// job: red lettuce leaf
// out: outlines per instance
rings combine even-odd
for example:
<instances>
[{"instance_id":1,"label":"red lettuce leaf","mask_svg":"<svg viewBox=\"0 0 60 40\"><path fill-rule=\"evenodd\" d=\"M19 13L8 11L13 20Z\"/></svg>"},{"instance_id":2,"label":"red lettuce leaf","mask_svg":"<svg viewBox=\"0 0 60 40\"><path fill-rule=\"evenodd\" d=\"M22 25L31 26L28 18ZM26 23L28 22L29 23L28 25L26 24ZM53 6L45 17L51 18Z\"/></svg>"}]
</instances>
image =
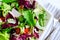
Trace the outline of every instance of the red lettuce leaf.
<instances>
[{"instance_id":1,"label":"red lettuce leaf","mask_svg":"<svg viewBox=\"0 0 60 40\"><path fill-rule=\"evenodd\" d=\"M33 34L35 38L39 38L39 34L34 31L34 34Z\"/></svg>"},{"instance_id":2,"label":"red lettuce leaf","mask_svg":"<svg viewBox=\"0 0 60 40\"><path fill-rule=\"evenodd\" d=\"M19 6L24 5L25 8L30 9L34 9L35 7L35 2L37 1L34 0L32 4L29 2L31 1L19 0L18 1Z\"/></svg>"},{"instance_id":3,"label":"red lettuce leaf","mask_svg":"<svg viewBox=\"0 0 60 40\"><path fill-rule=\"evenodd\" d=\"M5 23L3 25L2 23L2 28L5 29L3 28L8 28L12 26L13 28L13 26L17 26L18 25L18 21L16 17L15 19L10 13L8 13L5 19ZM10 18L13 18L16 22L15 24L11 23L7 23L9 24L6 23L8 21L6 20Z\"/></svg>"},{"instance_id":4,"label":"red lettuce leaf","mask_svg":"<svg viewBox=\"0 0 60 40\"><path fill-rule=\"evenodd\" d=\"M11 35L10 36L10 40L17 40L16 37L17 36Z\"/></svg>"}]
</instances>

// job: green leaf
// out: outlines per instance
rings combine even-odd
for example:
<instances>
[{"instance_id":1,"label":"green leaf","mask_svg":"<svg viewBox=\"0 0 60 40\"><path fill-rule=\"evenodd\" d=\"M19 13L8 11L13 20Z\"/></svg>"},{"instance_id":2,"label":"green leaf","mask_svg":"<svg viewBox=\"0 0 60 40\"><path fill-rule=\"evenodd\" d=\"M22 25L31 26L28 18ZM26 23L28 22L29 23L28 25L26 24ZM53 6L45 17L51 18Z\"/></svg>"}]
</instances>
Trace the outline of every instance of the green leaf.
<instances>
[{"instance_id":1,"label":"green leaf","mask_svg":"<svg viewBox=\"0 0 60 40\"><path fill-rule=\"evenodd\" d=\"M38 19L40 26L45 26L45 25L46 13L43 9L41 13L40 11L40 14L38 16L39 18Z\"/></svg>"},{"instance_id":2,"label":"green leaf","mask_svg":"<svg viewBox=\"0 0 60 40\"><path fill-rule=\"evenodd\" d=\"M2 0L3 2L8 3L13 2L18 0Z\"/></svg>"},{"instance_id":3,"label":"green leaf","mask_svg":"<svg viewBox=\"0 0 60 40\"><path fill-rule=\"evenodd\" d=\"M33 16L33 11L31 10L25 10L24 12L23 10L23 15L26 20L30 26L35 26L36 22L35 24Z\"/></svg>"},{"instance_id":4,"label":"green leaf","mask_svg":"<svg viewBox=\"0 0 60 40\"><path fill-rule=\"evenodd\" d=\"M22 23L25 23L26 19L25 21L24 15L23 17L22 15L18 17L18 21Z\"/></svg>"},{"instance_id":5,"label":"green leaf","mask_svg":"<svg viewBox=\"0 0 60 40\"><path fill-rule=\"evenodd\" d=\"M0 33L0 40L9 40L9 36L11 36L6 32L2 33L1 31Z\"/></svg>"},{"instance_id":6,"label":"green leaf","mask_svg":"<svg viewBox=\"0 0 60 40\"><path fill-rule=\"evenodd\" d=\"M11 6L5 3L2 3L2 4L3 16L5 17L11 9Z\"/></svg>"},{"instance_id":7,"label":"green leaf","mask_svg":"<svg viewBox=\"0 0 60 40\"><path fill-rule=\"evenodd\" d=\"M12 28L11 26L10 28L2 29L2 32L5 32L9 33Z\"/></svg>"}]
</instances>

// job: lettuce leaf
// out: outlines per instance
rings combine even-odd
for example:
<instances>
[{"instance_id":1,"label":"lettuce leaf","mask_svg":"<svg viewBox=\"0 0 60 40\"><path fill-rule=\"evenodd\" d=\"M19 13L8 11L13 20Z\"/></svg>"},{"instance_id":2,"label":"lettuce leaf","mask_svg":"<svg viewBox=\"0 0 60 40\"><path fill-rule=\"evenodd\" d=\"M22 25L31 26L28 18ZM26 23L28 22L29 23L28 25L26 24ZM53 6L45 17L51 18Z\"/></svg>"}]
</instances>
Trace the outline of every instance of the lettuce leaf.
<instances>
[{"instance_id":1,"label":"lettuce leaf","mask_svg":"<svg viewBox=\"0 0 60 40\"><path fill-rule=\"evenodd\" d=\"M33 13L33 11L31 10L25 10L24 12L23 10L23 15L26 20L30 26L35 26L36 23L35 22L33 16L34 18Z\"/></svg>"},{"instance_id":2,"label":"lettuce leaf","mask_svg":"<svg viewBox=\"0 0 60 40\"><path fill-rule=\"evenodd\" d=\"M38 16L38 19L40 26L45 26L46 15L47 15L45 11L43 9Z\"/></svg>"},{"instance_id":3,"label":"lettuce leaf","mask_svg":"<svg viewBox=\"0 0 60 40\"><path fill-rule=\"evenodd\" d=\"M3 8L1 8L3 11L3 16L5 17L11 9L11 6L5 3L4 4L3 2L1 7Z\"/></svg>"},{"instance_id":4,"label":"lettuce leaf","mask_svg":"<svg viewBox=\"0 0 60 40\"><path fill-rule=\"evenodd\" d=\"M0 40L9 40L9 34L6 32L2 33L1 31L0 34Z\"/></svg>"}]
</instances>

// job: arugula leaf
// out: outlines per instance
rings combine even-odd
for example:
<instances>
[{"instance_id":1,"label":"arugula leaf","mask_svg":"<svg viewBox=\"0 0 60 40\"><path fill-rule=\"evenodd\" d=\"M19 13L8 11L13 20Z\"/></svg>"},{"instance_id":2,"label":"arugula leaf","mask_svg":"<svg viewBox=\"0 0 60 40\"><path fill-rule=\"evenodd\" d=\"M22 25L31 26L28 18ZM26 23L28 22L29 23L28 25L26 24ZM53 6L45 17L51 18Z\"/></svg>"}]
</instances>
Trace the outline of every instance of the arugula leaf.
<instances>
[{"instance_id":1,"label":"arugula leaf","mask_svg":"<svg viewBox=\"0 0 60 40\"><path fill-rule=\"evenodd\" d=\"M22 11L24 12L23 15L26 20L30 26L35 26L36 22L35 24L33 16L33 11L31 10L24 10L26 11Z\"/></svg>"}]
</instances>

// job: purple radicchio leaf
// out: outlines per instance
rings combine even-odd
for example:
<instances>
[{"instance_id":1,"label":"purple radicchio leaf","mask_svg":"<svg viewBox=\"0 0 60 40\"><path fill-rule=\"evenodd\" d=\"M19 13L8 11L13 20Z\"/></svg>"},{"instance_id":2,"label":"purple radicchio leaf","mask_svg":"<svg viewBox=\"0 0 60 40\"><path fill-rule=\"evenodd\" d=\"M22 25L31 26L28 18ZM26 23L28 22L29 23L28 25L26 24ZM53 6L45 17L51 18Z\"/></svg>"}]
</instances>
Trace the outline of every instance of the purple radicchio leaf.
<instances>
[{"instance_id":1,"label":"purple radicchio leaf","mask_svg":"<svg viewBox=\"0 0 60 40\"><path fill-rule=\"evenodd\" d=\"M34 0L32 4L31 5L30 1L20 0L18 0L19 6L24 5L25 8L30 9L34 9L35 7L35 2L37 1Z\"/></svg>"},{"instance_id":2,"label":"purple radicchio leaf","mask_svg":"<svg viewBox=\"0 0 60 40\"><path fill-rule=\"evenodd\" d=\"M18 0L18 2L19 6L24 5L25 0Z\"/></svg>"},{"instance_id":3,"label":"purple radicchio leaf","mask_svg":"<svg viewBox=\"0 0 60 40\"><path fill-rule=\"evenodd\" d=\"M35 38L39 38L39 34L34 31L34 34L33 34Z\"/></svg>"},{"instance_id":4,"label":"purple radicchio leaf","mask_svg":"<svg viewBox=\"0 0 60 40\"><path fill-rule=\"evenodd\" d=\"M8 13L5 18L6 22L7 20L7 19L11 18L15 18L9 13Z\"/></svg>"},{"instance_id":5,"label":"purple radicchio leaf","mask_svg":"<svg viewBox=\"0 0 60 40\"><path fill-rule=\"evenodd\" d=\"M26 40L26 38L33 37L33 35L25 34L20 35L17 39L19 40L20 38L22 40Z\"/></svg>"},{"instance_id":6,"label":"purple radicchio leaf","mask_svg":"<svg viewBox=\"0 0 60 40\"><path fill-rule=\"evenodd\" d=\"M11 35L10 36L10 40L17 40L16 37L17 36Z\"/></svg>"},{"instance_id":7,"label":"purple radicchio leaf","mask_svg":"<svg viewBox=\"0 0 60 40\"><path fill-rule=\"evenodd\" d=\"M5 23L3 25L2 23L2 27L3 29L8 28L12 26L13 28L13 26L17 26L18 25L18 21L16 17L15 19L10 13L8 13L5 19ZM6 23L8 21L6 20L10 18L13 18L15 20L15 24L11 23L7 23L9 24Z\"/></svg>"}]
</instances>

